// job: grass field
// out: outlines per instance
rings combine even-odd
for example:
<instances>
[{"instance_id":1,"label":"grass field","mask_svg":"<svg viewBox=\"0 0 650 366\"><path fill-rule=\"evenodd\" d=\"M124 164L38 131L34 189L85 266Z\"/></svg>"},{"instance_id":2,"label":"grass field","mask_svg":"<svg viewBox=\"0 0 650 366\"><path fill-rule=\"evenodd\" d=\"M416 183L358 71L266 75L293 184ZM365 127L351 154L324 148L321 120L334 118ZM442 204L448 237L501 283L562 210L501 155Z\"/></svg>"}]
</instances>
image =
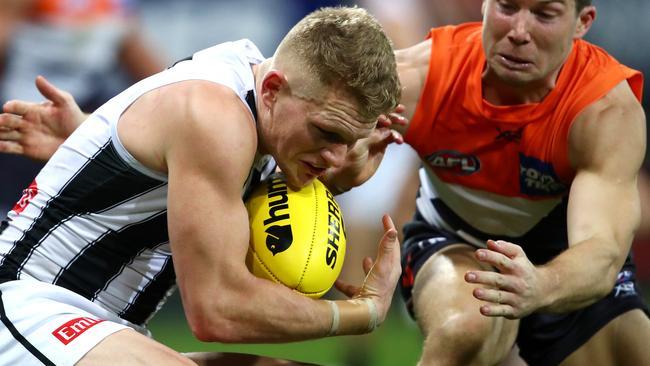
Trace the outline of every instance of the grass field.
<instances>
[{"instance_id":1,"label":"grass field","mask_svg":"<svg viewBox=\"0 0 650 366\"><path fill-rule=\"evenodd\" d=\"M291 359L323 365L340 366L363 366L367 365L380 366L415 365L420 356L422 339L414 323L402 309L402 304L395 300L393 310L385 323L372 334L361 336L350 336L327 338L319 340L282 344L228 345L200 342L194 339L186 325L179 299L175 294L149 325L155 339L181 352L198 351L218 351L251 353Z\"/></svg>"},{"instance_id":2,"label":"grass field","mask_svg":"<svg viewBox=\"0 0 650 366\"><path fill-rule=\"evenodd\" d=\"M285 344L243 345L228 345L197 342L191 334L185 322L179 299L176 294L149 325L155 339L181 352L198 351L214 351L250 353L290 359L330 366L414 366L420 357L422 338L415 324L403 310L403 306L399 298L394 299L393 309L385 323L371 335L337 337L311 341ZM647 283L643 290L647 300L650 304L650 287Z\"/></svg>"}]
</instances>

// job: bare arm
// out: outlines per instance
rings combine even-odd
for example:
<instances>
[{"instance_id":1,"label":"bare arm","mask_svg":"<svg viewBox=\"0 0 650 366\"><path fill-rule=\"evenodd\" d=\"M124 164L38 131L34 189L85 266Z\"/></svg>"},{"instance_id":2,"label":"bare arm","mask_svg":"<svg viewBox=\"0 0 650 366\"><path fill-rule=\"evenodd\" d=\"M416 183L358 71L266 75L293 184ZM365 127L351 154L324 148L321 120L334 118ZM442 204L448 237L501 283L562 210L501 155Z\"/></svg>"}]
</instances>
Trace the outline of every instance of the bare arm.
<instances>
[{"instance_id":1,"label":"bare arm","mask_svg":"<svg viewBox=\"0 0 650 366\"><path fill-rule=\"evenodd\" d=\"M641 241L646 241L650 240L650 173L647 168L640 171L638 186L640 195L641 205L641 221L639 229L635 238Z\"/></svg>"},{"instance_id":2,"label":"bare arm","mask_svg":"<svg viewBox=\"0 0 650 366\"><path fill-rule=\"evenodd\" d=\"M402 88L402 94L401 103L405 108L403 115L409 122L413 117L426 81L428 71L431 52L431 40L429 39L408 48L395 51L398 71ZM408 123L401 125L395 125L396 129L404 135L408 128Z\"/></svg>"},{"instance_id":3,"label":"bare arm","mask_svg":"<svg viewBox=\"0 0 650 366\"><path fill-rule=\"evenodd\" d=\"M630 248L634 233L640 223L640 201L637 186L638 172L643 159L646 145L645 117L641 108L624 80L603 99L586 110L573 125L570 136L570 158L578 171L571 187L568 211L568 232L570 248L540 269L547 289L547 303L542 310L563 312L583 307L596 301L611 291Z\"/></svg>"},{"instance_id":4,"label":"bare arm","mask_svg":"<svg viewBox=\"0 0 650 366\"><path fill-rule=\"evenodd\" d=\"M241 188L248 174L257 146L254 122L242 102L230 91L209 82L195 81L178 83L162 89L150 98L144 96L123 115L118 131L127 149L146 165L161 170L168 170L169 178L168 210L169 232L177 279L187 319L194 334L202 341L237 342L275 342L299 340L326 336L331 330L333 312L329 303L302 296L281 285L253 276L244 265L249 239L248 217L241 196ZM387 226L386 231L390 233L381 244L380 253L391 252L378 259L373 280L363 287L362 295L373 299L377 305L380 321L384 319L399 272L399 250L393 226ZM365 304L340 303L341 334L366 333L369 319ZM356 311L366 323L350 321Z\"/></svg>"},{"instance_id":5,"label":"bare arm","mask_svg":"<svg viewBox=\"0 0 650 366\"><path fill-rule=\"evenodd\" d=\"M481 313L488 316L503 316L509 318L519 318L538 310L549 312L567 312L588 306L605 296L611 291L627 255L640 220L640 203L636 177L645 152L645 118L641 107L634 97L626 82L622 82L606 96L583 111L573 124L569 138L569 157L577 172L570 189L567 222L569 248L544 265L535 267L528 259L520 246L503 241L487 241L488 248L476 250L476 258L495 267L498 271L470 271L464 276L467 282L485 284L489 288L478 288L473 291L474 297L487 302L481 308Z\"/></svg>"},{"instance_id":6,"label":"bare arm","mask_svg":"<svg viewBox=\"0 0 650 366\"><path fill-rule=\"evenodd\" d=\"M187 317L194 334L203 341L241 342L252 341L273 341L302 339L308 335L324 336L327 331L329 316L327 306L317 307L311 300L294 294L283 286L257 278L250 274L244 264L249 236L247 213L241 198L241 190L253 158L256 146L254 123L250 118L242 118L245 112L233 94L229 101L221 103L220 114L222 119L236 121L228 125L219 122L219 134L213 127L205 126L202 122L213 118L205 118L202 111L193 110L185 128L170 145L167 155L169 171L169 229L178 283ZM213 95L214 99L223 99L223 95Z\"/></svg>"}]
</instances>

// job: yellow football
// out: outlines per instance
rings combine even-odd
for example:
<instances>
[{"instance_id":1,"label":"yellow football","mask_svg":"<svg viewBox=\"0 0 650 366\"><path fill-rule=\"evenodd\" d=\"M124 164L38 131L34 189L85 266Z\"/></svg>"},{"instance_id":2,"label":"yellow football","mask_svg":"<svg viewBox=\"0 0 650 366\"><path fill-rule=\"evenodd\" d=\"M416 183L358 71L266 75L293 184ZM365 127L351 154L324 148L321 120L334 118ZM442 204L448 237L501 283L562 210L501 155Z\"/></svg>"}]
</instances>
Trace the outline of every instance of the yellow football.
<instances>
[{"instance_id":1,"label":"yellow football","mask_svg":"<svg viewBox=\"0 0 650 366\"><path fill-rule=\"evenodd\" d=\"M250 243L246 263L249 269L254 275L280 283L304 295L314 298L321 297L330 289L340 274L346 251L346 238L343 219L338 203L328 189L317 179L297 192L288 187L282 174L274 174L260 184L246 201L250 224Z\"/></svg>"}]
</instances>

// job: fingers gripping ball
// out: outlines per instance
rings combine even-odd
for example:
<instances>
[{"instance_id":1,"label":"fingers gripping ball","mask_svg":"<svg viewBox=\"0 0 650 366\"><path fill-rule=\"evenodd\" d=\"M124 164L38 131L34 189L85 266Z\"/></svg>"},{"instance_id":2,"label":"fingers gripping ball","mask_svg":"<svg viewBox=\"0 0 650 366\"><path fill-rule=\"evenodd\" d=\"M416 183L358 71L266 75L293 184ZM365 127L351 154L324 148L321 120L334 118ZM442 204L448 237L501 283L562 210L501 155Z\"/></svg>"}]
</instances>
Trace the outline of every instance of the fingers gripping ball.
<instances>
[{"instance_id":1,"label":"fingers gripping ball","mask_svg":"<svg viewBox=\"0 0 650 366\"><path fill-rule=\"evenodd\" d=\"M253 193L246 203L249 216L251 235L249 249L246 261L249 269L254 275L280 283L304 295L314 298L321 297L330 289L340 274L346 252L346 239L343 220L340 209L332 194L319 180L315 180L309 185L296 192L289 188L281 174L275 174L262 183Z\"/></svg>"}]
</instances>

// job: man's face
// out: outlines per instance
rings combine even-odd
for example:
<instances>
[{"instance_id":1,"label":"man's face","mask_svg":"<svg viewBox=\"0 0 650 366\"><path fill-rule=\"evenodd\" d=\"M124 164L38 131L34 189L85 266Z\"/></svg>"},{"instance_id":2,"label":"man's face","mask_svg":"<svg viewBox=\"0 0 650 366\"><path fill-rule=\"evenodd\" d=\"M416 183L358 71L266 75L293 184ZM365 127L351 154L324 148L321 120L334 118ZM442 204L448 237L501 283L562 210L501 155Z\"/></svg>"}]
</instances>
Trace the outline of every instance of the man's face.
<instances>
[{"instance_id":1,"label":"man's face","mask_svg":"<svg viewBox=\"0 0 650 366\"><path fill-rule=\"evenodd\" d=\"M579 19L576 14L574 0L484 0L483 45L487 61L486 72L492 74L509 85L517 86L536 81L553 81L555 76L571 50L573 39L582 36L581 29L578 25Z\"/></svg>"},{"instance_id":2,"label":"man's face","mask_svg":"<svg viewBox=\"0 0 650 366\"><path fill-rule=\"evenodd\" d=\"M285 92L280 93L271 111L270 123L266 122L263 132L265 149L272 155L287 178L288 184L294 188L302 187L308 184L314 179L325 174L328 168L341 166L345 160L348 149L353 146L358 139L368 137L376 124L362 122L353 116L358 116L358 107L340 91L334 90L321 101L308 100Z\"/></svg>"}]
</instances>

